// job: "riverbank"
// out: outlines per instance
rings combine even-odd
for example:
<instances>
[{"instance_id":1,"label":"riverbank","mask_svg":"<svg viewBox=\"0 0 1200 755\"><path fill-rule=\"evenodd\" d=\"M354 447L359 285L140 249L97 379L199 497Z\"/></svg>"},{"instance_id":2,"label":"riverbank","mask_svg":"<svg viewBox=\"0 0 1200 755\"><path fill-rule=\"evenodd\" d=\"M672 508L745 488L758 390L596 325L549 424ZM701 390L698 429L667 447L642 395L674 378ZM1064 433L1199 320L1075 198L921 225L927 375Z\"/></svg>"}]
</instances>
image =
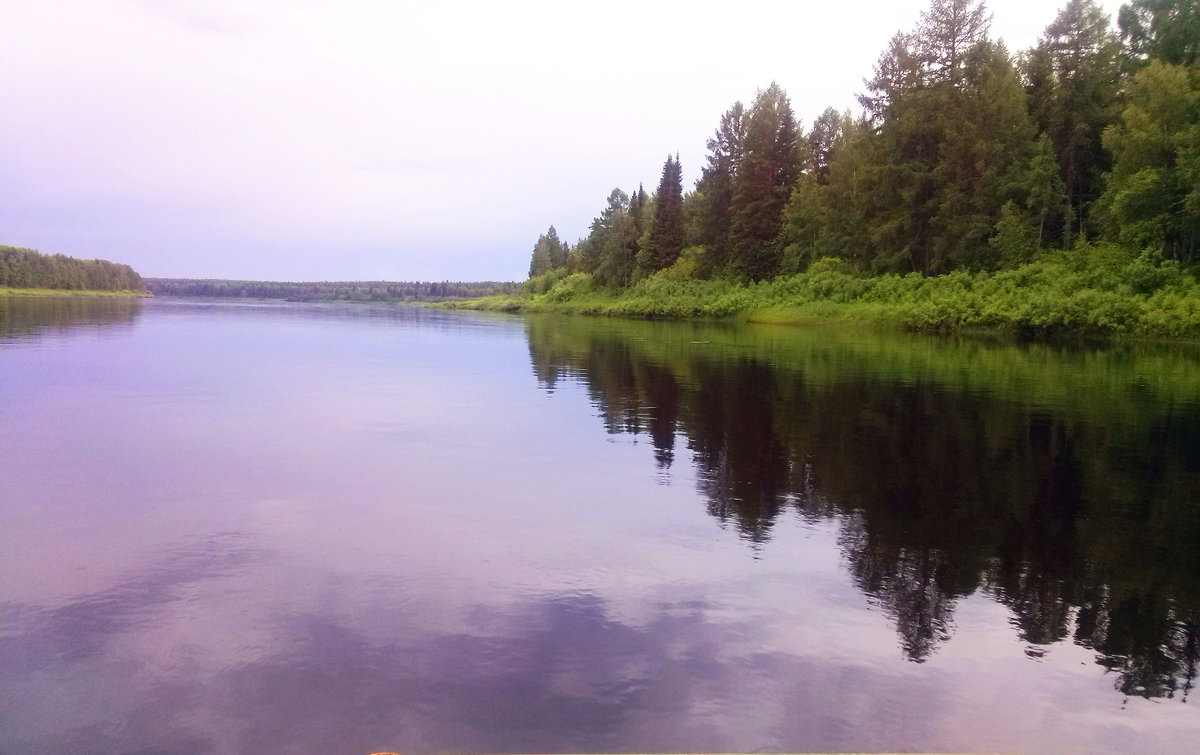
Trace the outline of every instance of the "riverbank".
<instances>
[{"instance_id":1,"label":"riverbank","mask_svg":"<svg viewBox=\"0 0 1200 755\"><path fill-rule=\"evenodd\" d=\"M66 296L77 297L109 297L132 298L146 298L154 296L150 292L125 290L116 291L106 290L78 290L43 288L10 288L0 286L0 296L41 297Z\"/></svg>"},{"instance_id":2,"label":"riverbank","mask_svg":"<svg viewBox=\"0 0 1200 755\"><path fill-rule=\"evenodd\" d=\"M482 310L558 313L660 319L719 319L786 324L840 321L899 326L909 330L945 333L983 331L1041 337L1092 335L1200 339L1200 288L1194 275L1172 262L1145 255L1130 257L1126 250L1107 245L1082 245L1076 251L1047 253L1035 261L1012 270L973 273L960 271L932 278L917 274L868 276L855 273L846 263L831 259L817 261L805 272L754 284L728 280L694 280L669 268L621 290L598 288L587 274L575 273L556 280L532 279L523 294L487 297L443 306Z\"/></svg>"}]
</instances>

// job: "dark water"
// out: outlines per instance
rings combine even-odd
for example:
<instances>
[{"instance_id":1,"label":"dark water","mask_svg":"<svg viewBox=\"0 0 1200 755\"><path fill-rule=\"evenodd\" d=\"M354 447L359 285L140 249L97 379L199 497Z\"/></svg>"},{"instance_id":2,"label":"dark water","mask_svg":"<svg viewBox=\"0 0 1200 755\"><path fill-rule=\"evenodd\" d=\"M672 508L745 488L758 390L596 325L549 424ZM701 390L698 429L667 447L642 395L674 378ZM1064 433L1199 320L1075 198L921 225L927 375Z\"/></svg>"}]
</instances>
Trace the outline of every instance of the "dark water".
<instances>
[{"instance_id":1,"label":"dark water","mask_svg":"<svg viewBox=\"0 0 1200 755\"><path fill-rule=\"evenodd\" d=\"M1200 748L1200 717L1194 697L1200 614L1200 354L1188 347L1020 346L838 331L495 317L371 306L0 299L0 752L402 752L946 750L1004 752L1187 752Z\"/></svg>"}]
</instances>

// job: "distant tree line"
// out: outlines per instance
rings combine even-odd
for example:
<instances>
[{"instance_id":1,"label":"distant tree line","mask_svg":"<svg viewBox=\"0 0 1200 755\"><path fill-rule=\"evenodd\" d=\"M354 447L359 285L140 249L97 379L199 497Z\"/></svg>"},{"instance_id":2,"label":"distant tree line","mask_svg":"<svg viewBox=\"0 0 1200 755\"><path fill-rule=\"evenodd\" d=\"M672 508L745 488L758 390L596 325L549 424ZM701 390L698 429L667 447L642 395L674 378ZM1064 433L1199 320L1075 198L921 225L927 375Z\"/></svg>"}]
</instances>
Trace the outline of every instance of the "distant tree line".
<instances>
[{"instance_id":1,"label":"distant tree line","mask_svg":"<svg viewBox=\"0 0 1200 755\"><path fill-rule=\"evenodd\" d=\"M140 292L145 290L143 279L130 266L101 260L85 260L72 258L59 254L45 255L33 250L9 246L0 246L0 287L19 288L44 288L70 290L124 291Z\"/></svg>"},{"instance_id":2,"label":"distant tree line","mask_svg":"<svg viewBox=\"0 0 1200 755\"><path fill-rule=\"evenodd\" d=\"M874 68L857 112L826 109L805 133L796 119L786 93L773 82L747 106L738 101L720 117L696 188L683 192L678 157L667 157L656 192L613 190L587 236L571 246L562 242L553 226L536 243L530 267L531 289L543 292L570 274L586 273L596 285L619 288L672 266L681 277L756 280L802 272L817 258L840 257L862 272L938 275L959 269L981 271L1018 267L1046 249L1072 249L1082 240L1112 242L1130 251L1188 264L1200 261L1200 8L1193 0L1134 0L1121 8L1116 29L1094 0L1068 0L1033 48L1015 56L989 34L991 16L979 0L933 0L912 31L896 33Z\"/></svg>"},{"instance_id":3,"label":"distant tree line","mask_svg":"<svg viewBox=\"0 0 1200 755\"><path fill-rule=\"evenodd\" d=\"M515 293L521 284L509 282L396 282L374 281L340 282L286 282L191 279L146 278L146 288L157 296L257 298L296 301L351 301L374 302L409 301L432 301Z\"/></svg>"}]
</instances>

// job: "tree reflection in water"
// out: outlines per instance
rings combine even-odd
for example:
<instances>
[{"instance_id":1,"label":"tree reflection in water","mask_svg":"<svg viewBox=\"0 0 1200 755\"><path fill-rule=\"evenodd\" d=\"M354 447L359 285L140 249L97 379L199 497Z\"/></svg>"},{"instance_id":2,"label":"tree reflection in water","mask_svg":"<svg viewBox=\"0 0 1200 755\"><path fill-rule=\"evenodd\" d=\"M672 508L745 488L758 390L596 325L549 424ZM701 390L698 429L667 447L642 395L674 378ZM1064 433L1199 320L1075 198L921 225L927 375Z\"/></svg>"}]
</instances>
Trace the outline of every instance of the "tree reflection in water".
<instances>
[{"instance_id":1,"label":"tree reflection in water","mask_svg":"<svg viewBox=\"0 0 1200 755\"><path fill-rule=\"evenodd\" d=\"M130 327L141 312L143 302L137 298L117 297L65 296L0 297L0 343L12 339L35 339L45 332L78 329L92 329L99 332Z\"/></svg>"},{"instance_id":2,"label":"tree reflection in water","mask_svg":"<svg viewBox=\"0 0 1200 755\"><path fill-rule=\"evenodd\" d=\"M894 619L904 654L914 662L926 661L953 633L956 601L981 590L1008 608L1031 657L1068 638L1096 652L1097 662L1116 674L1115 687L1125 695L1186 699L1195 680L1200 592L1200 371L1192 354L1148 348L1098 349L943 341L902 336L653 323L603 323L534 317L526 328L535 376L548 389L564 377L584 384L609 433L648 434L659 467L676 462L677 436L685 441L708 512L762 548L783 511L840 521L840 547L857 587Z\"/></svg>"}]
</instances>

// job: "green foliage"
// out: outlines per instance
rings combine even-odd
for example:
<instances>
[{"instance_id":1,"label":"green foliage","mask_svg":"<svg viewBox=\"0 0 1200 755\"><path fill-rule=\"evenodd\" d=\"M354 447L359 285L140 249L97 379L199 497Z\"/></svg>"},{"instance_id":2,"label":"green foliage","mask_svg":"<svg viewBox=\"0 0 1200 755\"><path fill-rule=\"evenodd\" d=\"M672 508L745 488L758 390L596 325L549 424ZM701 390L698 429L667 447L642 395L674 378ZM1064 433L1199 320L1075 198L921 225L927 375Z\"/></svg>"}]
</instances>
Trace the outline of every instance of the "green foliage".
<instances>
[{"instance_id":1,"label":"green foliage","mask_svg":"<svg viewBox=\"0 0 1200 755\"><path fill-rule=\"evenodd\" d=\"M1101 145L1102 131L1113 121L1118 93L1119 42L1110 29L1110 19L1093 0L1069 0L1045 32L1039 45L1032 53L1034 70L1029 88L1031 114L1039 130L1049 137L1058 159L1064 203L1058 206L1040 200L1052 225L1060 229L1063 246L1069 248L1081 228L1089 207L1102 192L1104 174L1110 162Z\"/></svg>"},{"instance_id":2,"label":"green foliage","mask_svg":"<svg viewBox=\"0 0 1200 755\"><path fill-rule=\"evenodd\" d=\"M555 228L552 224L547 232L539 237L532 252L529 273L530 277L540 276L551 270L566 267L568 260L568 251L566 247L559 239Z\"/></svg>"},{"instance_id":3,"label":"green foliage","mask_svg":"<svg viewBox=\"0 0 1200 755\"><path fill-rule=\"evenodd\" d=\"M60 255L44 255L29 249L0 245L0 288L29 289L43 288L73 291L119 291L142 292L146 290L143 280L130 266L101 260L82 260Z\"/></svg>"},{"instance_id":4,"label":"green foliage","mask_svg":"<svg viewBox=\"0 0 1200 755\"><path fill-rule=\"evenodd\" d=\"M802 169L801 136L786 93L773 82L767 89L759 91L749 112L742 144L741 157L734 178L729 243L733 270L753 280L762 280L778 272L781 248L779 241L783 210L790 197L792 188Z\"/></svg>"},{"instance_id":5,"label":"green foliage","mask_svg":"<svg viewBox=\"0 0 1200 755\"><path fill-rule=\"evenodd\" d=\"M1123 247L1113 244L1080 242L1073 250L1046 252L1020 267L992 272L957 271L941 276L927 277L919 274L863 276L847 261L834 258L817 258L804 273L756 283L688 279L684 269L699 256L699 249L689 249L675 266L650 276L619 292L595 288L584 275L537 286L547 293L518 300L501 298L468 303L473 308L576 313L648 318L734 318L775 322L798 322L843 320L898 324L911 330L941 332L987 330L1041 337L1069 334L1162 337L1200 337L1200 283L1173 260L1161 260L1151 254L1132 255ZM1021 253L1031 250L1032 227L1020 220L1016 206L1009 206L1005 215L1013 224L1024 223L1015 233ZM1003 236L996 244L1010 243Z\"/></svg>"},{"instance_id":6,"label":"green foliage","mask_svg":"<svg viewBox=\"0 0 1200 755\"><path fill-rule=\"evenodd\" d=\"M547 290L534 293L546 293L548 301L557 302L568 301L592 290L592 275L585 273L572 273L550 284Z\"/></svg>"},{"instance_id":7,"label":"green foliage","mask_svg":"<svg viewBox=\"0 0 1200 755\"><path fill-rule=\"evenodd\" d=\"M1038 138L1030 160L1026 183L1029 191L1027 203L1030 213L1037 219L1037 248L1043 248L1047 235L1047 223L1062 222L1066 208L1065 190L1059 173L1057 158L1048 134L1042 133Z\"/></svg>"},{"instance_id":8,"label":"green foliage","mask_svg":"<svg viewBox=\"0 0 1200 755\"><path fill-rule=\"evenodd\" d=\"M599 217L593 220L589 237L580 243L584 250L579 271L592 273L597 284L609 287L621 287L629 284L633 277L639 246L639 232L637 219L645 202L644 192L640 191L632 199L624 191L614 188L609 195L607 205Z\"/></svg>"},{"instance_id":9,"label":"green foliage","mask_svg":"<svg viewBox=\"0 0 1200 755\"><path fill-rule=\"evenodd\" d=\"M1029 197L1028 176L1034 133L1025 110L1023 89L1007 51L987 38L988 17L980 3L963 0L935 0L912 35L897 34L880 61L863 102L873 127L865 138L855 142L859 172L849 187L851 200L840 218L857 211L867 220L867 246L851 252L869 269L894 272L917 270L929 276L962 267L981 268L1002 206L1009 200L1025 205ZM847 190L838 186L836 160L829 179L836 195Z\"/></svg>"},{"instance_id":10,"label":"green foliage","mask_svg":"<svg viewBox=\"0 0 1200 755\"><path fill-rule=\"evenodd\" d=\"M826 185L829 181L832 157L840 146L843 136L843 115L832 108L827 108L815 121L807 140L807 160L804 169L818 185Z\"/></svg>"},{"instance_id":11,"label":"green foliage","mask_svg":"<svg viewBox=\"0 0 1200 755\"><path fill-rule=\"evenodd\" d=\"M747 119L743 105L739 100L723 115L714 136L707 141L709 155L697 188L701 203L697 242L706 248L703 276L708 277L712 272L726 268L730 259L730 236L733 217L734 182L741 162Z\"/></svg>"},{"instance_id":12,"label":"green foliage","mask_svg":"<svg viewBox=\"0 0 1200 755\"><path fill-rule=\"evenodd\" d=\"M1128 103L1120 123L1109 128L1104 134L1104 144L1113 154L1113 168L1108 177L1108 186L1098 206L1099 217L1108 223L1111 235L1130 247L1159 249L1166 255L1185 262L1200 259L1200 72L1154 60L1134 76L1129 89Z\"/></svg>"},{"instance_id":13,"label":"green foliage","mask_svg":"<svg viewBox=\"0 0 1200 755\"><path fill-rule=\"evenodd\" d=\"M1068 0L1018 67L1002 44L989 39L990 17L981 0L932 0L912 31L894 35L859 100L866 110L860 117L825 110L806 138L795 119L786 93L775 84L759 91L749 109L738 102L722 115L695 191L683 194L677 160L668 159L654 200L614 190L587 238L566 253L566 269L594 275L586 289L564 288L551 303L542 300L559 278L532 282L533 299L511 306L647 316L755 314L780 318L843 317L899 321L916 329L999 328L1021 332L1192 333L1189 273L1142 250L1186 264L1200 261L1200 69L1164 64L1194 60L1196 12L1190 0L1136 0L1120 14L1124 54L1145 70L1123 80L1120 43L1096 0ZM1157 306L1181 314L1178 322L1153 312ZM1087 244L1088 235L1120 246ZM684 246L695 247L686 260L675 256ZM823 258L844 260L835 271ZM1128 105L1116 126L1118 103ZM1057 245L1073 253L1048 254Z\"/></svg>"},{"instance_id":14,"label":"green foliage","mask_svg":"<svg viewBox=\"0 0 1200 755\"><path fill-rule=\"evenodd\" d=\"M682 170L677 157L668 156L663 168L662 175L654 200L653 220L648 230L646 242L639 251L641 260L640 269L650 272L668 267L676 261L684 244L684 225L682 179Z\"/></svg>"},{"instance_id":15,"label":"green foliage","mask_svg":"<svg viewBox=\"0 0 1200 755\"><path fill-rule=\"evenodd\" d=\"M555 285L566 278L571 274L568 269L564 267L552 269L541 275L531 277L522 287L527 293L538 294L545 294L551 290Z\"/></svg>"},{"instance_id":16,"label":"green foliage","mask_svg":"<svg viewBox=\"0 0 1200 755\"><path fill-rule=\"evenodd\" d=\"M828 222L822 187L816 174L810 173L802 177L794 187L791 198L783 213L782 235L785 243L780 268L783 274L793 274L803 271L819 253L819 243L824 229Z\"/></svg>"},{"instance_id":17,"label":"green foliage","mask_svg":"<svg viewBox=\"0 0 1200 755\"><path fill-rule=\"evenodd\" d=\"M1008 268L1018 266L1031 260L1038 247L1038 231L1026 219L1014 202L1010 201L1001 209L1000 218L996 223L994 235L989 239L990 263L986 267L993 269L1000 267Z\"/></svg>"},{"instance_id":18,"label":"green foliage","mask_svg":"<svg viewBox=\"0 0 1200 755\"><path fill-rule=\"evenodd\" d=\"M1121 8L1118 19L1122 39L1127 43L1127 54L1134 67L1154 59L1172 65L1191 65L1200 60L1200 7L1192 0L1133 0Z\"/></svg>"},{"instance_id":19,"label":"green foliage","mask_svg":"<svg viewBox=\"0 0 1200 755\"><path fill-rule=\"evenodd\" d=\"M701 267L704 253L704 248L700 246L693 246L682 250L675 262L655 274L663 279L681 282L697 278Z\"/></svg>"}]
</instances>

